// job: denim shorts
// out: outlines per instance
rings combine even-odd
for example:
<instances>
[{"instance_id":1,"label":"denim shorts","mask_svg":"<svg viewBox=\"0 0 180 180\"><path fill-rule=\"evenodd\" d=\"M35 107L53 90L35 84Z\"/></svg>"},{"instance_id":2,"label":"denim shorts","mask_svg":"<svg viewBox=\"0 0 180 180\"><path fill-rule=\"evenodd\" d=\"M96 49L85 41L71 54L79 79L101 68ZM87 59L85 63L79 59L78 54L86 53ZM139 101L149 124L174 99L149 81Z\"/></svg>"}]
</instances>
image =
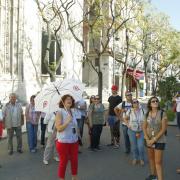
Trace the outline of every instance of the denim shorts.
<instances>
[{"instance_id":1,"label":"denim shorts","mask_svg":"<svg viewBox=\"0 0 180 180\"><path fill-rule=\"evenodd\" d=\"M146 145L146 140L145 142L145 146L148 148L150 148L158 150L164 150L165 148L166 143L154 143L152 147L150 147Z\"/></svg>"}]
</instances>

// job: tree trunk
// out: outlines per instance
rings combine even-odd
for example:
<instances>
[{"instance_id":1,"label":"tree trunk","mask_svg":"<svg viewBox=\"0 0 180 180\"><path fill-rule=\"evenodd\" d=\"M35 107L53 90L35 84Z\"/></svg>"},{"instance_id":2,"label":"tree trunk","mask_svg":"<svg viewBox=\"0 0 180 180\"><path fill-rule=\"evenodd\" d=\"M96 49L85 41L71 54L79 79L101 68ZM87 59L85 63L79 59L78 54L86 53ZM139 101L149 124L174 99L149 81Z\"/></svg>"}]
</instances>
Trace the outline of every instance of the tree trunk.
<instances>
[{"instance_id":1,"label":"tree trunk","mask_svg":"<svg viewBox=\"0 0 180 180\"><path fill-rule=\"evenodd\" d=\"M136 81L136 98L137 100L139 96L138 92L140 92L140 89L138 81Z\"/></svg>"},{"instance_id":2,"label":"tree trunk","mask_svg":"<svg viewBox=\"0 0 180 180\"><path fill-rule=\"evenodd\" d=\"M48 74L50 75L50 81L53 82L56 80L55 73L56 72L52 72Z\"/></svg>"},{"instance_id":3,"label":"tree trunk","mask_svg":"<svg viewBox=\"0 0 180 180\"><path fill-rule=\"evenodd\" d=\"M145 68L145 82L146 86L145 93L146 97L148 94L148 90L147 86L148 88L148 83L147 70L147 66L143 67Z\"/></svg>"},{"instance_id":4,"label":"tree trunk","mask_svg":"<svg viewBox=\"0 0 180 180\"><path fill-rule=\"evenodd\" d=\"M103 83L103 78L101 70L99 73L98 71L98 94L102 102L102 97Z\"/></svg>"},{"instance_id":5,"label":"tree trunk","mask_svg":"<svg viewBox=\"0 0 180 180\"><path fill-rule=\"evenodd\" d=\"M126 82L126 73L127 75L126 70L124 70L122 78L122 83L121 92L121 96L124 101L125 96L125 92Z\"/></svg>"}]
</instances>

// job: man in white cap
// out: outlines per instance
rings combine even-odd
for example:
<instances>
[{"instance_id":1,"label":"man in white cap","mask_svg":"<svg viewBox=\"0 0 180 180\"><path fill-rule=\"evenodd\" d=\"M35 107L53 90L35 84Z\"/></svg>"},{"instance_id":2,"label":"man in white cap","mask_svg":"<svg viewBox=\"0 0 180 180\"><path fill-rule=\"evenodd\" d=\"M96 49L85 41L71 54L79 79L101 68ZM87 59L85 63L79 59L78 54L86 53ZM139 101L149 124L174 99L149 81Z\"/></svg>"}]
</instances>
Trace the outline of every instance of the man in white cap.
<instances>
[{"instance_id":1,"label":"man in white cap","mask_svg":"<svg viewBox=\"0 0 180 180\"><path fill-rule=\"evenodd\" d=\"M132 104L132 93L128 91L125 93L126 99L126 101L124 101L118 105L114 108L115 113L118 118L123 120L123 117L125 117L126 113L130 108L131 110ZM124 138L125 146L125 153L128 154L129 154L131 149L130 146L130 141L128 133L128 128L125 122L123 122L122 125L123 134Z\"/></svg>"}]
</instances>

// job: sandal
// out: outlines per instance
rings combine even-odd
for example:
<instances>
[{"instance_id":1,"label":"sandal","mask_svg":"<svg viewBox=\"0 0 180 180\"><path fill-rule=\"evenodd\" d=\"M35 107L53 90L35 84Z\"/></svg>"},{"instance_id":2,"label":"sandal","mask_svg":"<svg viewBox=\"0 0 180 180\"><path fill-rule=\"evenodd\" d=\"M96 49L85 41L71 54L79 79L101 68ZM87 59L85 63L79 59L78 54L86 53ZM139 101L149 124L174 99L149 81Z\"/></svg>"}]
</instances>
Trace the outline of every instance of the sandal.
<instances>
[{"instance_id":1,"label":"sandal","mask_svg":"<svg viewBox=\"0 0 180 180\"><path fill-rule=\"evenodd\" d=\"M177 174L180 174L180 168L179 168L176 170Z\"/></svg>"}]
</instances>

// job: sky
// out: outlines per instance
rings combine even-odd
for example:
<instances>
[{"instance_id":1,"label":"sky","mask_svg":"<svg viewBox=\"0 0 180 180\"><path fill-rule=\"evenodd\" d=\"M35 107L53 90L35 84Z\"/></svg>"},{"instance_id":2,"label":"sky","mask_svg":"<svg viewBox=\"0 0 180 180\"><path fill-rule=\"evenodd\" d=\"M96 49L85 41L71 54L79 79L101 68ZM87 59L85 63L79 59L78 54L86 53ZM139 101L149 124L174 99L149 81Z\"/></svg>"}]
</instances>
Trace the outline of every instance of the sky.
<instances>
[{"instance_id":1,"label":"sky","mask_svg":"<svg viewBox=\"0 0 180 180\"><path fill-rule=\"evenodd\" d=\"M169 16L170 16L170 23L172 26L173 27L179 31L180 31L180 0L151 0L151 2L159 11L163 12Z\"/></svg>"}]
</instances>

